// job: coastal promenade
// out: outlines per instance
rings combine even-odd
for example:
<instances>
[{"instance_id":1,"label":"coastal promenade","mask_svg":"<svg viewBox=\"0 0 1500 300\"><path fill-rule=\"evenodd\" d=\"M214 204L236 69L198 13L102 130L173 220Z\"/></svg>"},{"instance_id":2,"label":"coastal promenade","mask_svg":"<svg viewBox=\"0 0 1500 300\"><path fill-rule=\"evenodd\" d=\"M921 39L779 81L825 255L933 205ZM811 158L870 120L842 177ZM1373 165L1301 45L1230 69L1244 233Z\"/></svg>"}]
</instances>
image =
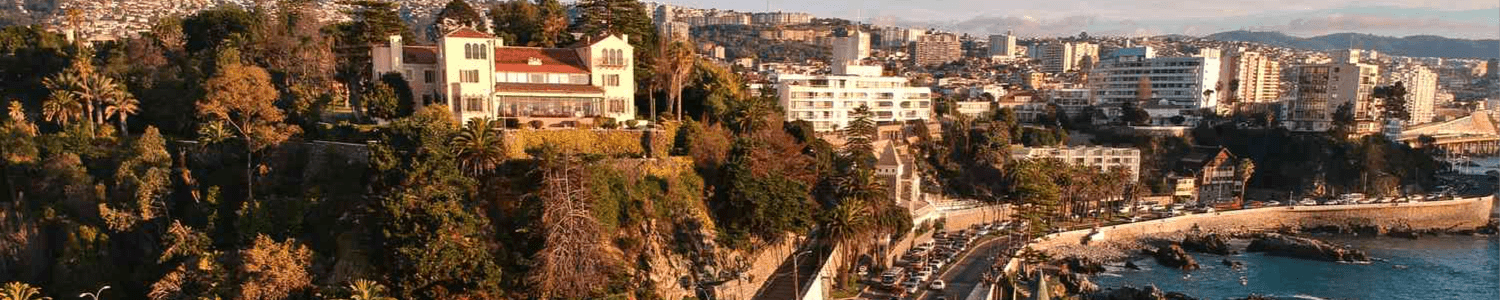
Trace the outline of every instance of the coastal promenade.
<instances>
[{"instance_id":1,"label":"coastal promenade","mask_svg":"<svg viewBox=\"0 0 1500 300\"><path fill-rule=\"evenodd\" d=\"M1058 247L1082 245L1086 236L1089 244L1115 242L1132 242L1142 237L1167 233L1186 232L1196 227L1202 230L1225 232L1244 232L1271 231L1284 228L1301 228L1331 226L1348 227L1408 228L1412 230L1433 230L1472 229L1485 225L1491 217L1496 204L1494 195L1427 202L1345 205L1270 207L1187 215L1133 223L1099 227L1096 233L1093 228L1059 233L1040 238L1029 246L1034 250L1045 250Z\"/></svg>"}]
</instances>

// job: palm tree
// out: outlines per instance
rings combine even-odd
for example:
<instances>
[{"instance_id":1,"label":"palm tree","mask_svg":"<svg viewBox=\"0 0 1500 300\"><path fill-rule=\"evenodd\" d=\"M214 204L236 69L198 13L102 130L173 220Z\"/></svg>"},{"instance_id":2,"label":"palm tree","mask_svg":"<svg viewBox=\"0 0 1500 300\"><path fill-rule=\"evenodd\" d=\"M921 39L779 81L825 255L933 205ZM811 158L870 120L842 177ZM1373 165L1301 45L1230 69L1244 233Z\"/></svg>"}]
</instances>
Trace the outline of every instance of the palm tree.
<instances>
[{"instance_id":1,"label":"palm tree","mask_svg":"<svg viewBox=\"0 0 1500 300\"><path fill-rule=\"evenodd\" d=\"M857 169L840 179L838 187L838 191L841 197L848 199L853 199L870 203L881 200L887 200L888 195L888 191L884 182L878 180L872 171L868 169Z\"/></svg>"},{"instance_id":2,"label":"palm tree","mask_svg":"<svg viewBox=\"0 0 1500 300\"><path fill-rule=\"evenodd\" d=\"M840 250L837 254L841 256L845 265L840 268L847 268L853 266L850 253L861 253L855 248L861 248L859 241L863 239L869 231L870 220L868 211L863 202L855 199L844 199L841 203L824 212L824 221L823 228L826 233L826 240ZM838 272L842 275L846 272Z\"/></svg>"},{"instance_id":3,"label":"palm tree","mask_svg":"<svg viewBox=\"0 0 1500 300\"><path fill-rule=\"evenodd\" d=\"M351 295L347 300L396 300L396 298L385 296L386 287L374 281L362 279L351 282L347 287Z\"/></svg>"},{"instance_id":4,"label":"palm tree","mask_svg":"<svg viewBox=\"0 0 1500 300\"><path fill-rule=\"evenodd\" d=\"M128 126L127 120L130 115L136 115L139 111L139 101L127 94L120 97L114 97L109 99L104 109L104 115L106 119L112 116L117 117L117 122L120 132L123 136L128 137Z\"/></svg>"},{"instance_id":5,"label":"palm tree","mask_svg":"<svg viewBox=\"0 0 1500 300\"><path fill-rule=\"evenodd\" d=\"M50 96L43 104L43 115L45 120L49 122L55 122L61 126L66 126L74 120L80 119L83 112L83 107L81 102L72 93L60 90L53 90Z\"/></svg>"},{"instance_id":6,"label":"palm tree","mask_svg":"<svg viewBox=\"0 0 1500 300\"><path fill-rule=\"evenodd\" d=\"M40 297L40 289L21 282L10 282L0 287L0 300L50 300L50 297Z\"/></svg>"},{"instance_id":7,"label":"palm tree","mask_svg":"<svg viewBox=\"0 0 1500 300\"><path fill-rule=\"evenodd\" d=\"M659 41L658 52L654 59L652 66L656 75L655 81L657 86L665 90L668 98L668 102L672 107L668 110L675 110L674 114L677 121L681 121L682 110L681 91L693 69L695 60L693 48L690 44L682 41L670 41L670 37L662 37ZM655 114L654 101L653 101L652 113Z\"/></svg>"},{"instance_id":8,"label":"palm tree","mask_svg":"<svg viewBox=\"0 0 1500 300\"><path fill-rule=\"evenodd\" d=\"M110 78L101 74L96 74L90 73L79 77L78 83L73 91L80 100L83 100L85 111L93 125L102 125L105 120L102 107L108 102L115 98L124 97L126 93Z\"/></svg>"},{"instance_id":9,"label":"palm tree","mask_svg":"<svg viewBox=\"0 0 1500 300\"><path fill-rule=\"evenodd\" d=\"M1255 168L1254 162L1248 158L1243 158L1238 163L1236 170L1236 177L1240 179L1242 184L1240 187L1240 194L1238 198L1239 205L1243 208L1244 196L1245 192L1248 188L1248 182L1254 174Z\"/></svg>"},{"instance_id":10,"label":"palm tree","mask_svg":"<svg viewBox=\"0 0 1500 300\"><path fill-rule=\"evenodd\" d=\"M502 138L502 132L490 118L472 118L451 142L458 158L460 166L466 174L477 177L489 173L503 162L505 153Z\"/></svg>"}]
</instances>

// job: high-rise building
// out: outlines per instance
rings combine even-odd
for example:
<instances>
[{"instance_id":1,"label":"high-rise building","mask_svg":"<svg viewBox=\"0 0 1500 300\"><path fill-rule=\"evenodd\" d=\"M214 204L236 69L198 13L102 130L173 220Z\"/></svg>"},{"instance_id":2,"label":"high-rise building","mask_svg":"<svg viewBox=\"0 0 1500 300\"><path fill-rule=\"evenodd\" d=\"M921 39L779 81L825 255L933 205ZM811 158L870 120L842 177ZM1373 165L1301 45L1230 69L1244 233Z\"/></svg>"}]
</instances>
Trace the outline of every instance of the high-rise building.
<instances>
[{"instance_id":1,"label":"high-rise building","mask_svg":"<svg viewBox=\"0 0 1500 300\"><path fill-rule=\"evenodd\" d=\"M1331 128L1334 115L1340 106L1349 105L1356 122L1355 134L1367 134L1380 132L1382 125L1379 119L1381 111L1372 93L1379 81L1379 68L1375 65L1359 63L1358 49L1333 52L1334 61L1326 64L1313 64L1297 66L1294 73L1296 86L1292 91L1292 96L1287 115L1286 127L1295 131L1326 131Z\"/></svg>"},{"instance_id":2,"label":"high-rise building","mask_svg":"<svg viewBox=\"0 0 1500 300\"><path fill-rule=\"evenodd\" d=\"M1054 42L1041 46L1040 51L1040 57L1042 61L1042 71L1052 73L1060 73L1088 68L1093 62L1097 62L1099 57L1098 53L1099 49L1097 44L1086 43Z\"/></svg>"},{"instance_id":3,"label":"high-rise building","mask_svg":"<svg viewBox=\"0 0 1500 300\"><path fill-rule=\"evenodd\" d=\"M924 66L942 64L957 61L961 59L963 54L961 46L957 36L951 34L943 33L920 36L914 44L911 52L913 57L913 63L917 66Z\"/></svg>"},{"instance_id":4,"label":"high-rise building","mask_svg":"<svg viewBox=\"0 0 1500 300\"><path fill-rule=\"evenodd\" d=\"M803 120L811 122L815 131L828 132L847 127L851 119L850 112L861 106L868 106L874 115L873 120L879 123L888 123L930 119L932 112L931 88L911 86L905 77L885 77L850 75L807 75L789 74L778 76L776 83L779 100L788 121Z\"/></svg>"},{"instance_id":5,"label":"high-rise building","mask_svg":"<svg viewBox=\"0 0 1500 300\"><path fill-rule=\"evenodd\" d=\"M813 17L810 13L794 12L762 12L760 13L753 13L751 17L754 24L761 25L784 25L803 24L810 23Z\"/></svg>"},{"instance_id":6,"label":"high-rise building","mask_svg":"<svg viewBox=\"0 0 1500 300\"><path fill-rule=\"evenodd\" d=\"M1437 75L1425 67L1418 65L1407 65L1387 73L1388 77L1385 81L1386 84L1393 85L1397 82L1401 82L1406 91L1405 98L1406 102L1405 107L1410 116L1409 125L1427 123L1432 121L1434 114L1434 107L1437 88Z\"/></svg>"},{"instance_id":7,"label":"high-rise building","mask_svg":"<svg viewBox=\"0 0 1500 300\"><path fill-rule=\"evenodd\" d=\"M1016 38L1009 30L1003 35L991 35L989 38L989 55L992 57L1011 58L1017 56L1017 51Z\"/></svg>"},{"instance_id":8,"label":"high-rise building","mask_svg":"<svg viewBox=\"0 0 1500 300\"><path fill-rule=\"evenodd\" d=\"M1202 49L1197 55L1190 57L1155 57L1154 49L1149 47L1122 48L1101 61L1089 74L1089 87L1094 91L1095 99L1099 105L1121 105L1127 102L1145 99L1188 108L1215 108L1218 100L1209 91L1214 90L1220 74L1220 52L1216 49ZM1139 95L1147 91L1150 95Z\"/></svg>"},{"instance_id":9,"label":"high-rise building","mask_svg":"<svg viewBox=\"0 0 1500 300\"><path fill-rule=\"evenodd\" d=\"M1219 79L1220 81L1215 88L1215 96L1220 99L1220 103L1226 106L1241 103L1267 103L1276 101L1280 98L1281 69L1278 62L1260 53L1240 48L1225 55L1223 61L1222 74ZM1224 111L1230 107L1225 107L1220 110Z\"/></svg>"},{"instance_id":10,"label":"high-rise building","mask_svg":"<svg viewBox=\"0 0 1500 300\"><path fill-rule=\"evenodd\" d=\"M829 63L835 67L862 60L870 55L870 34L861 31L856 28L849 31L847 36L834 38L832 42L832 59Z\"/></svg>"}]
</instances>

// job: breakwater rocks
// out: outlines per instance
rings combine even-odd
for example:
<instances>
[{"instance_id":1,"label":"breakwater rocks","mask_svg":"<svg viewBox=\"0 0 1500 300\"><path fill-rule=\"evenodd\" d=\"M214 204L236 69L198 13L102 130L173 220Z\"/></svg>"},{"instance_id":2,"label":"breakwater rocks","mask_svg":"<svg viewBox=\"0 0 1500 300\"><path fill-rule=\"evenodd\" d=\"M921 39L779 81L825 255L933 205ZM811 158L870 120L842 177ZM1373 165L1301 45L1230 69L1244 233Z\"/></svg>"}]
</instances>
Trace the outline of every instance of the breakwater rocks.
<instances>
[{"instance_id":1,"label":"breakwater rocks","mask_svg":"<svg viewBox=\"0 0 1500 300\"><path fill-rule=\"evenodd\" d=\"M1370 262L1369 257L1362 251L1329 244L1325 242L1313 239L1272 233L1258 235L1249 245L1245 251L1252 252L1262 252L1272 255L1327 261L1344 262Z\"/></svg>"},{"instance_id":2,"label":"breakwater rocks","mask_svg":"<svg viewBox=\"0 0 1500 300\"><path fill-rule=\"evenodd\" d=\"M1199 269L1199 266L1195 259L1190 255L1178 244L1174 243L1165 247L1159 248L1153 251L1147 249L1147 254L1155 258L1158 262L1167 267L1178 268L1182 270L1189 271Z\"/></svg>"}]
</instances>

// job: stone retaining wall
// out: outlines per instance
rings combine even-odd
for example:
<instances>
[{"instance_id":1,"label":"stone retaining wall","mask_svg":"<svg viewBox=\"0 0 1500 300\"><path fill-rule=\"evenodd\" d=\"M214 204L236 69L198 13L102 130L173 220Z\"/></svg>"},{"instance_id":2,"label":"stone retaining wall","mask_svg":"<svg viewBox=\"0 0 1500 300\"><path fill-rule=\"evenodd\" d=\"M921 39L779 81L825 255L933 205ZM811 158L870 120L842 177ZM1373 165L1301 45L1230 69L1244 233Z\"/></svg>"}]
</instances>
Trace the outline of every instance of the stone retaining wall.
<instances>
[{"instance_id":1,"label":"stone retaining wall","mask_svg":"<svg viewBox=\"0 0 1500 300\"><path fill-rule=\"evenodd\" d=\"M1488 221L1495 205L1494 195L1481 197L1429 202L1388 204L1271 207L1189 215L1099 228L1099 234L1093 240L1106 241L1130 241L1142 236L1151 234L1187 231L1196 226L1205 230L1228 231L1266 231L1289 227L1299 228L1334 225L1339 226L1352 224L1377 225L1387 228L1399 226L1409 226L1415 230L1440 229L1471 229L1485 225ZM1032 244L1033 249L1043 250L1058 246L1080 244L1082 238L1090 234L1091 230L1086 229L1049 235Z\"/></svg>"},{"instance_id":2,"label":"stone retaining wall","mask_svg":"<svg viewBox=\"0 0 1500 300\"><path fill-rule=\"evenodd\" d=\"M765 284L769 283L768 279L774 277L774 273L781 263L791 255L795 249L795 242L798 238L794 236L789 236L778 243L761 248L758 252L746 254L751 266L742 276L743 280L732 280L715 287L715 293L718 299L733 300L743 300L752 299L757 291Z\"/></svg>"}]
</instances>

